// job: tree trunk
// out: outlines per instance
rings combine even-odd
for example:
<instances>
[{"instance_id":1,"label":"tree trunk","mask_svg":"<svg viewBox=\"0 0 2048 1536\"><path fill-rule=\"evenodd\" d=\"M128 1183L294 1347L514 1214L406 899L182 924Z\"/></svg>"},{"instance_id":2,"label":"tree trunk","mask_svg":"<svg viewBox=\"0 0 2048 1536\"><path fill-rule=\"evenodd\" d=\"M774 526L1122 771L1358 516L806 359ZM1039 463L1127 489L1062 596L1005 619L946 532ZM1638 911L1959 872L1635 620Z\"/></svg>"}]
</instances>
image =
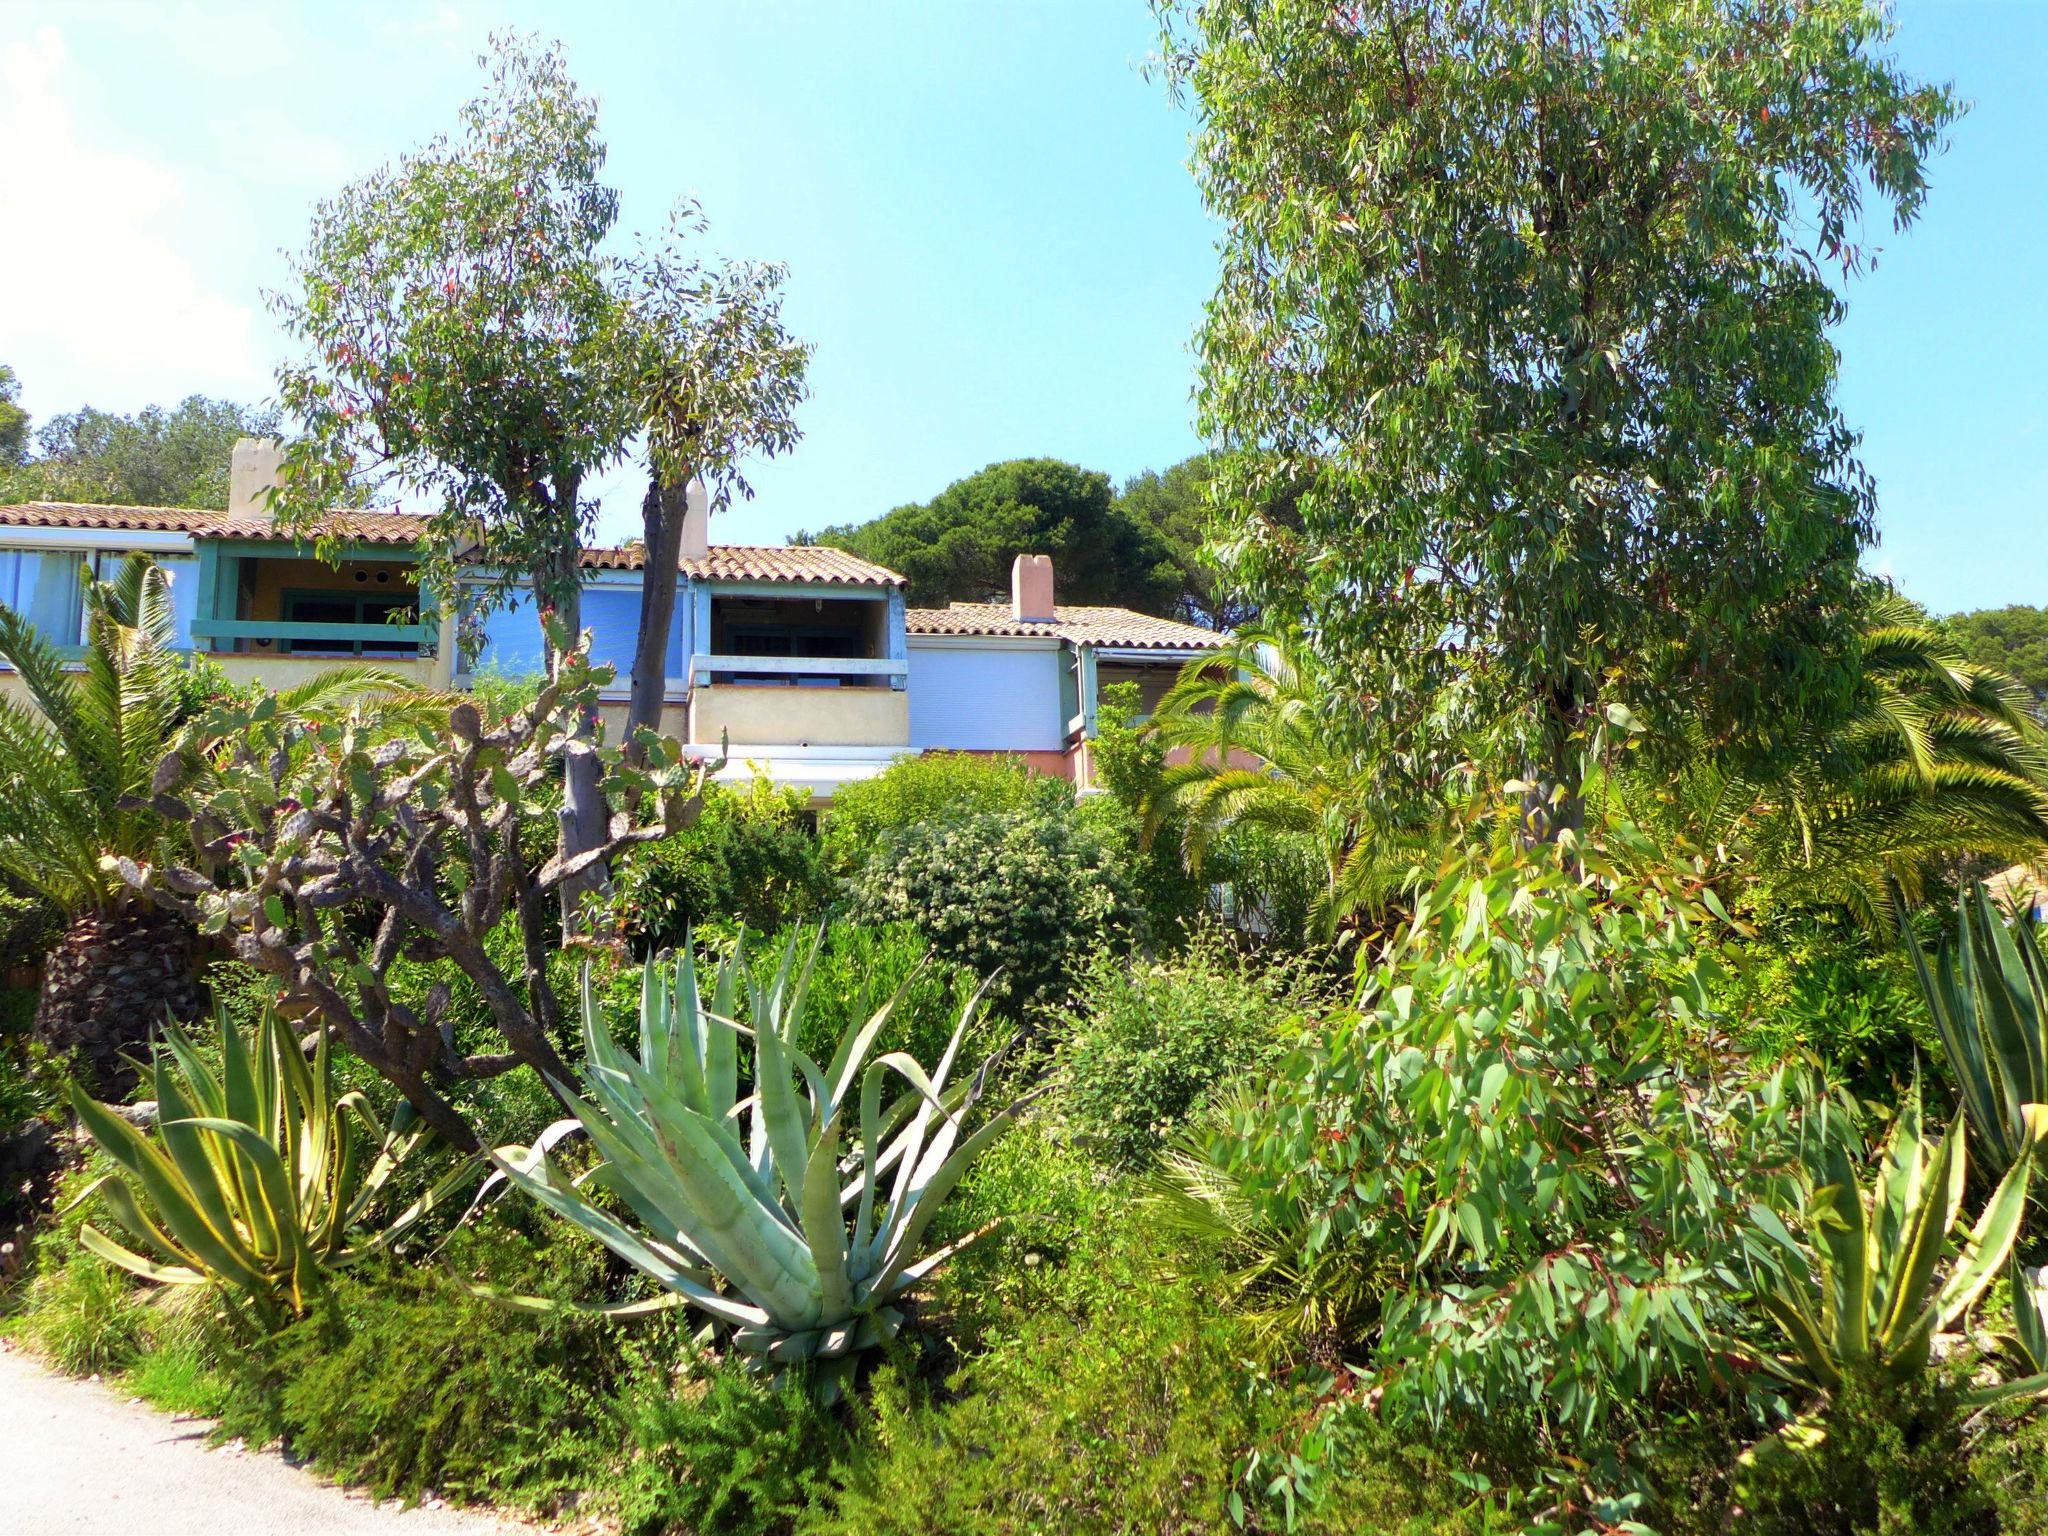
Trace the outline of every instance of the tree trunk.
<instances>
[{"instance_id":1,"label":"tree trunk","mask_svg":"<svg viewBox=\"0 0 2048 1536\"><path fill-rule=\"evenodd\" d=\"M1584 792L1585 742L1577 737L1587 702L1576 678L1559 683L1544 701L1538 759L1529 776L1532 787L1523 795L1523 817L1527 835L1532 842L1555 842L1569 829L1575 841L1583 832L1585 813Z\"/></svg>"},{"instance_id":2,"label":"tree trunk","mask_svg":"<svg viewBox=\"0 0 2048 1536\"><path fill-rule=\"evenodd\" d=\"M576 515L578 484L566 479L557 486L557 502L566 510L561 520L561 540L532 570L535 599L543 609L552 608L572 647L580 639L582 580L580 540ZM602 768L595 756L581 752L569 754L564 769L564 798L558 821L561 851L567 858L603 846L608 818L602 792ZM559 886L563 937L570 938L584 931L581 909L587 898L607 887L610 873L600 864ZM585 740L595 740L602 726L594 714L578 723L578 735ZM547 659L551 672L559 659L550 642Z\"/></svg>"},{"instance_id":3,"label":"tree trunk","mask_svg":"<svg viewBox=\"0 0 2048 1536\"><path fill-rule=\"evenodd\" d=\"M89 912L73 921L48 957L35 1019L36 1033L51 1050L72 1056L82 1087L99 1099L119 1102L134 1088L137 1058L143 1058L153 1032L169 1016L185 1023L200 1016L203 1000L196 979L196 939L190 927L177 916L139 905L111 913Z\"/></svg>"},{"instance_id":4,"label":"tree trunk","mask_svg":"<svg viewBox=\"0 0 2048 1536\"><path fill-rule=\"evenodd\" d=\"M626 728L628 746L642 727L659 732L665 700L667 643L678 589L679 556L687 509L687 477L664 484L658 477L651 482L643 502L644 561L641 612L632 671L630 700Z\"/></svg>"}]
</instances>

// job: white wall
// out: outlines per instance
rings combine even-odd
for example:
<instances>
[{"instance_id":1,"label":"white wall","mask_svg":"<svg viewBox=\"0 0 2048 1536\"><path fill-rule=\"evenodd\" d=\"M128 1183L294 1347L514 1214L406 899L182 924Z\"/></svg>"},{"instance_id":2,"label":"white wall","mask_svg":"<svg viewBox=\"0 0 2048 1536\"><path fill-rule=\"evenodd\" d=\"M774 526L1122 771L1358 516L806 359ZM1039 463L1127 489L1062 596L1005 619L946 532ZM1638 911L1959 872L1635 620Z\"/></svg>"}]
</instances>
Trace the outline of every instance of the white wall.
<instances>
[{"instance_id":1,"label":"white wall","mask_svg":"<svg viewBox=\"0 0 2048 1536\"><path fill-rule=\"evenodd\" d=\"M1018 649L999 646L921 645L914 635L908 641L910 742L914 749L1057 751L1064 745L1060 682L1063 654L1060 648Z\"/></svg>"}]
</instances>

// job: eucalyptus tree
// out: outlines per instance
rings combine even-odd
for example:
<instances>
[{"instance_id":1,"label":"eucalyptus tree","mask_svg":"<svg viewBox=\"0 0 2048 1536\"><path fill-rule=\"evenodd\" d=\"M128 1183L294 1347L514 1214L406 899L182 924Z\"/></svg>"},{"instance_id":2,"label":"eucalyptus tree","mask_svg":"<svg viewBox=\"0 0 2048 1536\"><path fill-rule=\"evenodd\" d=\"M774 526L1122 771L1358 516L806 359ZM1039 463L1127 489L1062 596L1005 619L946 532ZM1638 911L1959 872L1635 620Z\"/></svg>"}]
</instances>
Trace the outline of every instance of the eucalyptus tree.
<instances>
[{"instance_id":1,"label":"eucalyptus tree","mask_svg":"<svg viewBox=\"0 0 2048 1536\"><path fill-rule=\"evenodd\" d=\"M602 180L606 154L593 99L579 92L560 49L501 34L483 60L489 82L462 111L458 129L356 182L319 207L290 292L274 296L274 308L306 354L280 373L281 400L305 431L288 449L278 515L314 529L322 511L353 494L387 491L424 498L430 511L421 576L437 593L461 592L470 617L526 594L570 644L581 629L582 553L597 511L584 486L645 433L661 494L649 512L648 598L638 653L658 668L673 603L681 490L693 475L706 479L718 504L746 488L736 466L745 453L789 447L806 354L779 326L780 267L706 266L683 254L681 237L702 227L688 207L669 243L622 264L607 248L620 214L620 194ZM608 818L597 758L582 741L568 746L560 833L565 857L604 845ZM605 873L600 861L561 889L565 918ZM659 679L651 716L636 706L635 722L659 723ZM562 658L553 638L546 657L551 672Z\"/></svg>"},{"instance_id":2,"label":"eucalyptus tree","mask_svg":"<svg viewBox=\"0 0 2048 1536\"><path fill-rule=\"evenodd\" d=\"M734 495L752 498L741 465L754 453L772 457L791 448L799 436L793 413L804 397L810 348L789 334L780 317L786 268L776 263L704 263L687 252L689 238L702 234L706 223L694 202L684 202L672 219L667 240L626 264L624 289L631 397L646 446L651 481L642 507L644 550L641 620L634 653L627 730L659 729L664 696L666 639L673 614L690 482L703 486L711 513L724 509Z\"/></svg>"},{"instance_id":3,"label":"eucalyptus tree","mask_svg":"<svg viewBox=\"0 0 2048 1536\"><path fill-rule=\"evenodd\" d=\"M314 528L322 512L361 491L411 493L427 500L431 516L421 552L423 581L453 601L462 571L464 598L484 608L511 600L523 586L569 637L580 628L581 550L596 510L582 492L586 479L620 456L632 429L618 358L619 314L602 245L619 217L619 193L600 179L606 156L593 99L579 93L560 50L501 33L481 61L489 81L461 111L459 128L373 172L317 206L308 243L292 264L296 288L272 296L273 309L307 355L279 371L280 401L304 431L288 448L276 514ZM571 753L565 772L561 838L570 853L598 845L605 831L596 764L587 753Z\"/></svg>"},{"instance_id":4,"label":"eucalyptus tree","mask_svg":"<svg viewBox=\"0 0 2048 1536\"><path fill-rule=\"evenodd\" d=\"M1159 0L1168 78L1198 109L1192 164L1209 210L1224 223L1220 275L1199 336L1198 415L1219 449L1217 504L1254 510L1275 487L1300 484L1298 535L1273 540L1241 509L1223 551L1264 611L1302 613L1323 650L1370 676L1377 722L1416 740L1451 690L1502 727L1504 754L1537 785L1531 809L1547 834L1579 820L1587 736L1614 702L1749 735L1838 706L1850 680L1837 662L1859 550L1872 533L1873 493L1833 394L1840 359L1827 334L1844 309L1827 273L1863 270L1866 196L1904 227L1922 211L1925 165L1959 108L1948 89L1916 83L1885 55L1891 27L1878 0L1407 0Z\"/></svg>"}]
</instances>

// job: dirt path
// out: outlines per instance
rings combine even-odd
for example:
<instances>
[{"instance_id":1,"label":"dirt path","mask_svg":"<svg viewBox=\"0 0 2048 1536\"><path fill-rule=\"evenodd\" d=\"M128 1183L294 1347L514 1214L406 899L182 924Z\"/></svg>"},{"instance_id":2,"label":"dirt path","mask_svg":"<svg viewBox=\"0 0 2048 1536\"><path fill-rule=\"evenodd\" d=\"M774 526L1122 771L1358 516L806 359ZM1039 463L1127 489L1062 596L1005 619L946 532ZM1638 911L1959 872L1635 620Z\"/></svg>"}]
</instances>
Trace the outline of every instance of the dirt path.
<instances>
[{"instance_id":1,"label":"dirt path","mask_svg":"<svg viewBox=\"0 0 2048 1536\"><path fill-rule=\"evenodd\" d=\"M0 1348L0 1525L27 1536L85 1533L89 1536L447 1536L535 1536L535 1529L440 1507L406 1510L345 1492L272 1455L233 1448L207 1449L205 1423L171 1418L95 1383L62 1379L15 1350Z\"/></svg>"}]
</instances>

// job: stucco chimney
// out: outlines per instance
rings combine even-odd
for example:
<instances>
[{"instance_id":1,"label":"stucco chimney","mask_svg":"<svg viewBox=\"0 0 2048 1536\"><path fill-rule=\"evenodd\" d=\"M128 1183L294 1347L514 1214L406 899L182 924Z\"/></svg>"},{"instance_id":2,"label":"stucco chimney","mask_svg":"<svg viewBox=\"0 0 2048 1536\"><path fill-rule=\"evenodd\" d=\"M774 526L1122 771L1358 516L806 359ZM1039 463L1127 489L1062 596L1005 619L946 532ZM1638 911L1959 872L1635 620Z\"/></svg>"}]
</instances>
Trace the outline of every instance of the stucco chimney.
<instances>
[{"instance_id":1,"label":"stucco chimney","mask_svg":"<svg viewBox=\"0 0 2048 1536\"><path fill-rule=\"evenodd\" d=\"M1013 619L1018 622L1051 622L1055 619L1053 566L1050 556L1042 554L1018 554L1013 562L1012 575Z\"/></svg>"},{"instance_id":2,"label":"stucco chimney","mask_svg":"<svg viewBox=\"0 0 2048 1536\"><path fill-rule=\"evenodd\" d=\"M271 515L267 493L281 485L282 445L276 438L240 438L232 450L227 512L232 516L249 516L267 518Z\"/></svg>"},{"instance_id":3,"label":"stucco chimney","mask_svg":"<svg viewBox=\"0 0 2048 1536\"><path fill-rule=\"evenodd\" d=\"M709 546L708 531L709 519L708 494L701 480L693 478L687 484L685 490L685 509L679 553L681 559L687 561L700 561L707 557Z\"/></svg>"}]
</instances>

